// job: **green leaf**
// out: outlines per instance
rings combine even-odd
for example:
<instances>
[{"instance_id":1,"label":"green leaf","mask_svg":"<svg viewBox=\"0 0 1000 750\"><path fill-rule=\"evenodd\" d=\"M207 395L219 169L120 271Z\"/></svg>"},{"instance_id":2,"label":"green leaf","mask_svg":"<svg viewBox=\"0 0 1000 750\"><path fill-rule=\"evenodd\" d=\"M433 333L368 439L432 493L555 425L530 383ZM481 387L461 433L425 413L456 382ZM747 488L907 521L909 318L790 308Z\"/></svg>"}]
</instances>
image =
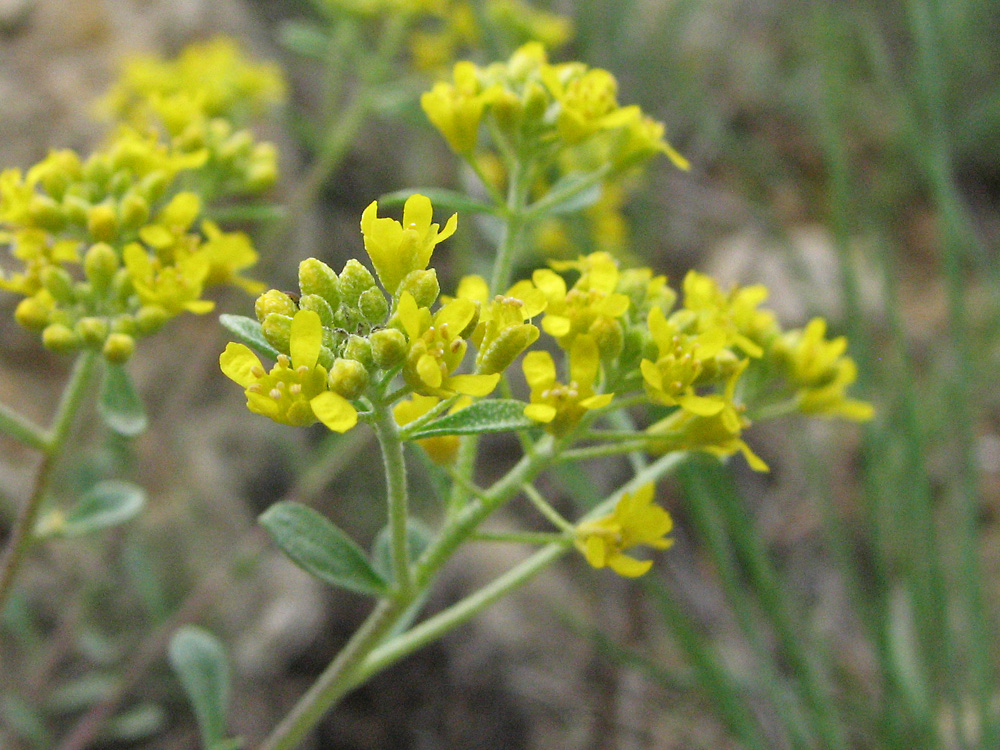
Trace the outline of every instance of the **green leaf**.
<instances>
[{"instance_id":1,"label":"green leaf","mask_svg":"<svg viewBox=\"0 0 1000 750\"><path fill-rule=\"evenodd\" d=\"M484 203L462 193L446 189L425 187L402 190L384 194L378 198L379 205L390 206L403 205L408 198L415 194L421 194L427 196L436 210L448 210L463 213L478 213L493 214L497 213L497 208L489 204Z\"/></svg>"},{"instance_id":2,"label":"green leaf","mask_svg":"<svg viewBox=\"0 0 1000 750\"><path fill-rule=\"evenodd\" d=\"M142 433L147 428L147 419L142 402L126 369L120 364L108 363L105 369L98 407L99 413L106 425L117 433L132 438Z\"/></svg>"},{"instance_id":3,"label":"green leaf","mask_svg":"<svg viewBox=\"0 0 1000 750\"><path fill-rule=\"evenodd\" d=\"M468 435L511 431L536 426L536 422L524 416L525 403L517 400L493 399L477 402L455 413L446 415L425 425L413 433L408 435L403 429L405 437L409 440L448 435Z\"/></svg>"},{"instance_id":4,"label":"green leaf","mask_svg":"<svg viewBox=\"0 0 1000 750\"><path fill-rule=\"evenodd\" d=\"M263 335L260 323L255 319L243 316L223 314L219 316L219 323L236 337L239 341L257 352L273 360L277 360L279 353L266 339Z\"/></svg>"},{"instance_id":5,"label":"green leaf","mask_svg":"<svg viewBox=\"0 0 1000 750\"><path fill-rule=\"evenodd\" d=\"M605 171L600 169L599 172L582 173L578 172L569 173L557 181L546 195L527 209L536 219L544 215L557 215L575 212L593 205L600 197L602 186L599 173Z\"/></svg>"},{"instance_id":6,"label":"green leaf","mask_svg":"<svg viewBox=\"0 0 1000 750\"><path fill-rule=\"evenodd\" d=\"M285 21L279 25L278 38L279 44L294 53L321 60L325 59L329 52L330 38L321 28L315 24L299 21Z\"/></svg>"},{"instance_id":7,"label":"green leaf","mask_svg":"<svg viewBox=\"0 0 1000 750\"><path fill-rule=\"evenodd\" d=\"M162 733L168 723L168 716L166 711L161 705L150 702L145 702L130 708L112 719L109 723L104 733L104 737L115 741L132 743Z\"/></svg>"},{"instance_id":8,"label":"green leaf","mask_svg":"<svg viewBox=\"0 0 1000 750\"><path fill-rule=\"evenodd\" d=\"M372 546L372 563L374 568L386 580L392 582L394 578L391 555L391 532L390 527L386 526L377 535ZM411 560L417 560L430 543L432 536L430 529L424 524L416 519L410 518L407 523L407 541Z\"/></svg>"},{"instance_id":9,"label":"green leaf","mask_svg":"<svg viewBox=\"0 0 1000 750\"><path fill-rule=\"evenodd\" d=\"M203 746L207 748L226 738L226 716L229 700L229 670L224 646L212 633L195 626L183 626L174 634L169 647L169 660L181 683L194 710L199 727Z\"/></svg>"},{"instance_id":10,"label":"green leaf","mask_svg":"<svg viewBox=\"0 0 1000 750\"><path fill-rule=\"evenodd\" d=\"M77 501L61 519L57 510L41 519L35 532L40 536L78 537L118 525L134 518L142 509L145 503L145 491L140 487L128 482L117 480L108 480L96 484L81 497Z\"/></svg>"},{"instance_id":11,"label":"green leaf","mask_svg":"<svg viewBox=\"0 0 1000 750\"><path fill-rule=\"evenodd\" d=\"M319 512L301 504L289 501L283 501L275 504L261 515L258 520L275 542L297 565L324 582L360 593L379 596L387 591L386 581L374 571L360 547Z\"/></svg>"}]
</instances>

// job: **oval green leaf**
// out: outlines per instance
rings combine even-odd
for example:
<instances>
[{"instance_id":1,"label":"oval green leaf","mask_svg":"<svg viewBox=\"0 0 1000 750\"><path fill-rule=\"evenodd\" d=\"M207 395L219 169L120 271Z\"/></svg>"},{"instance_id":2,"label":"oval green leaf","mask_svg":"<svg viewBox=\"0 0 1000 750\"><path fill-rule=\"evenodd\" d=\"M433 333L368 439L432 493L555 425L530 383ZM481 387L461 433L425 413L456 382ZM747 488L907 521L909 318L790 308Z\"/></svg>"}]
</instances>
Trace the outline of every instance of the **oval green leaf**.
<instances>
[{"instance_id":1,"label":"oval green leaf","mask_svg":"<svg viewBox=\"0 0 1000 750\"><path fill-rule=\"evenodd\" d=\"M391 555L391 532L390 527L386 526L377 535L372 546L372 562L374 569L388 581L394 581L394 576ZM416 519L410 518L407 524L407 538L410 560L417 560L431 542L431 531L426 525Z\"/></svg>"},{"instance_id":2,"label":"oval green leaf","mask_svg":"<svg viewBox=\"0 0 1000 750\"><path fill-rule=\"evenodd\" d=\"M276 361L280 353L266 339L263 335L260 323L255 319L244 316L224 314L219 316L219 323L236 337L238 341L246 345L258 353Z\"/></svg>"},{"instance_id":3,"label":"oval green leaf","mask_svg":"<svg viewBox=\"0 0 1000 750\"><path fill-rule=\"evenodd\" d=\"M52 535L75 537L88 534L118 525L134 518L142 509L145 503L145 491L140 487L128 482L117 480L110 480L97 483L73 505L60 524L49 523L47 527Z\"/></svg>"},{"instance_id":4,"label":"oval green leaf","mask_svg":"<svg viewBox=\"0 0 1000 750\"><path fill-rule=\"evenodd\" d=\"M358 545L320 513L304 505L289 501L283 501L275 504L261 515L258 520L275 542L297 565L324 582L363 594L379 596L387 591L386 581L375 571Z\"/></svg>"},{"instance_id":5,"label":"oval green leaf","mask_svg":"<svg viewBox=\"0 0 1000 750\"><path fill-rule=\"evenodd\" d=\"M106 425L117 433L129 437L137 436L145 430L148 422L141 399L126 369L120 364L107 363L105 370L98 406L99 413Z\"/></svg>"},{"instance_id":6,"label":"oval green leaf","mask_svg":"<svg viewBox=\"0 0 1000 750\"><path fill-rule=\"evenodd\" d=\"M204 748L226 738L226 716L229 700L229 669L224 646L212 633L195 626L183 626L174 634L169 647L169 660L182 685L195 713Z\"/></svg>"},{"instance_id":7,"label":"oval green leaf","mask_svg":"<svg viewBox=\"0 0 1000 750\"><path fill-rule=\"evenodd\" d=\"M425 425L411 434L403 430L406 439L410 440L447 435L469 435L512 431L537 426L536 422L524 416L525 402L509 399L493 399L475 403L455 413L446 415Z\"/></svg>"}]
</instances>

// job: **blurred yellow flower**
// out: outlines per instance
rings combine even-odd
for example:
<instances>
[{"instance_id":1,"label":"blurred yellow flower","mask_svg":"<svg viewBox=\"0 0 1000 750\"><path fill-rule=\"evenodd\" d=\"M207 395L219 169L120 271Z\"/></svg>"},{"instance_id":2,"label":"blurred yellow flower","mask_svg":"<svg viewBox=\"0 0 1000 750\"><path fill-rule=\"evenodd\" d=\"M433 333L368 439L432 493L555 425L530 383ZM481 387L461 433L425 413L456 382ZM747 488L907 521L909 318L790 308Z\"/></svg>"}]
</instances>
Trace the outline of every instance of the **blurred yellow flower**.
<instances>
[{"instance_id":1,"label":"blurred yellow flower","mask_svg":"<svg viewBox=\"0 0 1000 750\"><path fill-rule=\"evenodd\" d=\"M588 563L598 569L606 567L625 577L639 577L652 568L652 561L641 561L627 555L625 551L637 546L646 546L661 550L669 548L674 541L665 537L673 528L673 521L668 512L654 503L654 485L650 483L639 488L635 493L622 495L611 514L592 521L585 521L577 526L576 546L584 555Z\"/></svg>"}]
</instances>

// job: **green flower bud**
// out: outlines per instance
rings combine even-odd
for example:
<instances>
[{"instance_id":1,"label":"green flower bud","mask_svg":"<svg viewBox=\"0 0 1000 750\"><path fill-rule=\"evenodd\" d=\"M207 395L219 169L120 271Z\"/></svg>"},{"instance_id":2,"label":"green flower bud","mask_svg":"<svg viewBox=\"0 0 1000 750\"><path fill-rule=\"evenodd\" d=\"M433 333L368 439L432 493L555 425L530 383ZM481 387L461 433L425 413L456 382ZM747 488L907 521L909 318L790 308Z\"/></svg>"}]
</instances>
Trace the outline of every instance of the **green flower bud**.
<instances>
[{"instance_id":1,"label":"green flower bud","mask_svg":"<svg viewBox=\"0 0 1000 750\"><path fill-rule=\"evenodd\" d=\"M78 320L74 328L76 334L87 346L96 347L102 345L108 336L108 325L105 319L97 317L85 317Z\"/></svg>"},{"instance_id":2,"label":"green flower bud","mask_svg":"<svg viewBox=\"0 0 1000 750\"><path fill-rule=\"evenodd\" d=\"M333 363L328 376L328 382L331 389L345 398L351 400L358 398L364 393L369 381L369 375L368 371L361 362L352 359L338 358Z\"/></svg>"},{"instance_id":3,"label":"green flower bud","mask_svg":"<svg viewBox=\"0 0 1000 750\"><path fill-rule=\"evenodd\" d=\"M109 188L109 192L116 196L123 196L133 183L133 177L131 171L127 169L120 169L111 176Z\"/></svg>"},{"instance_id":4,"label":"green flower bud","mask_svg":"<svg viewBox=\"0 0 1000 750\"><path fill-rule=\"evenodd\" d=\"M251 162L246 175L247 188L252 192L261 192L270 188L277 182L278 172L276 151L273 145L269 143L263 143L256 146L251 157Z\"/></svg>"},{"instance_id":5,"label":"green flower bud","mask_svg":"<svg viewBox=\"0 0 1000 750\"><path fill-rule=\"evenodd\" d=\"M112 282L113 297L124 305L135 292L134 286L131 274L127 268L119 268L115 273Z\"/></svg>"},{"instance_id":6,"label":"green flower bud","mask_svg":"<svg viewBox=\"0 0 1000 750\"><path fill-rule=\"evenodd\" d=\"M112 172L112 166L110 158L101 152L88 159L83 169L83 176L85 180L100 186L105 185Z\"/></svg>"},{"instance_id":7,"label":"green flower bud","mask_svg":"<svg viewBox=\"0 0 1000 750\"><path fill-rule=\"evenodd\" d=\"M361 313L369 324L374 326L383 324L389 312L389 305L382 291L377 288L372 288L363 292L359 300L359 308Z\"/></svg>"},{"instance_id":8,"label":"green flower bud","mask_svg":"<svg viewBox=\"0 0 1000 750\"><path fill-rule=\"evenodd\" d=\"M339 277L341 297L342 304L349 308L357 308L360 297L365 291L376 286L375 279L366 267L357 260L352 258L345 265Z\"/></svg>"},{"instance_id":9,"label":"green flower bud","mask_svg":"<svg viewBox=\"0 0 1000 750\"><path fill-rule=\"evenodd\" d=\"M407 274L400 284L397 294L407 291L414 297L418 307L430 307L436 301L440 291L435 268L425 270L414 270Z\"/></svg>"},{"instance_id":10,"label":"green flower bud","mask_svg":"<svg viewBox=\"0 0 1000 750\"><path fill-rule=\"evenodd\" d=\"M605 317L598 317L590 327L589 332L593 336L602 359L609 360L618 357L622 352L624 345L624 329L618 320Z\"/></svg>"},{"instance_id":11,"label":"green flower bud","mask_svg":"<svg viewBox=\"0 0 1000 750\"><path fill-rule=\"evenodd\" d=\"M523 106L520 98L511 91L505 89L497 95L490 109L493 117L501 131L509 134L518 130L523 118Z\"/></svg>"},{"instance_id":12,"label":"green flower bud","mask_svg":"<svg viewBox=\"0 0 1000 750\"><path fill-rule=\"evenodd\" d=\"M62 210L67 221L75 225L86 225L91 205L86 199L76 195L68 194L63 198L62 205Z\"/></svg>"},{"instance_id":13,"label":"green flower bud","mask_svg":"<svg viewBox=\"0 0 1000 750\"><path fill-rule=\"evenodd\" d=\"M393 328L387 328L373 332L369 337L373 360L378 367L384 370L390 369L403 361L407 351L407 342L405 334L400 330Z\"/></svg>"},{"instance_id":14,"label":"green flower bud","mask_svg":"<svg viewBox=\"0 0 1000 750\"><path fill-rule=\"evenodd\" d=\"M135 315L135 323L137 332L142 335L149 335L160 329L169 319L170 315L166 309L159 305L152 304L142 305Z\"/></svg>"},{"instance_id":15,"label":"green flower bud","mask_svg":"<svg viewBox=\"0 0 1000 750\"><path fill-rule=\"evenodd\" d=\"M299 307L303 310L310 310L314 311L319 315L321 322L324 327L335 327L334 316L334 311L326 300L322 297L316 294L306 294L301 297L299 301Z\"/></svg>"},{"instance_id":16,"label":"green flower bud","mask_svg":"<svg viewBox=\"0 0 1000 750\"><path fill-rule=\"evenodd\" d=\"M367 369L374 369L374 362L371 344L367 338L355 335L350 335L344 347L343 354L344 358L358 361Z\"/></svg>"},{"instance_id":17,"label":"green flower bud","mask_svg":"<svg viewBox=\"0 0 1000 750\"><path fill-rule=\"evenodd\" d=\"M299 264L298 275L300 291L304 295L318 295L326 300L334 310L340 305L339 281L335 272L325 263L315 258L307 258Z\"/></svg>"},{"instance_id":18,"label":"green flower bud","mask_svg":"<svg viewBox=\"0 0 1000 750\"><path fill-rule=\"evenodd\" d=\"M280 352L289 353L289 342L291 330L292 316L285 315L277 313L268 313L261 323L262 329L262 333L267 341Z\"/></svg>"},{"instance_id":19,"label":"green flower bud","mask_svg":"<svg viewBox=\"0 0 1000 750\"><path fill-rule=\"evenodd\" d=\"M66 217L59 202L46 195L36 194L31 197L28 210L32 222L37 226L48 231L58 232L66 225Z\"/></svg>"},{"instance_id":20,"label":"green flower bud","mask_svg":"<svg viewBox=\"0 0 1000 750\"><path fill-rule=\"evenodd\" d=\"M124 334L130 336L134 336L137 332L137 322L133 315L123 314L116 317L112 320L112 329L113 333Z\"/></svg>"},{"instance_id":21,"label":"green flower bud","mask_svg":"<svg viewBox=\"0 0 1000 750\"><path fill-rule=\"evenodd\" d=\"M75 303L74 283L70 273L60 266L51 265L44 268L41 273L41 280L44 287L52 296L56 300L64 304L71 304Z\"/></svg>"},{"instance_id":22,"label":"green flower bud","mask_svg":"<svg viewBox=\"0 0 1000 750\"><path fill-rule=\"evenodd\" d=\"M220 160L232 162L240 158L249 156L254 143L253 138L249 131L241 130L233 135L225 141L217 151L217 155Z\"/></svg>"},{"instance_id":23,"label":"green flower bud","mask_svg":"<svg viewBox=\"0 0 1000 750\"><path fill-rule=\"evenodd\" d=\"M41 330L51 323L50 317L51 305L43 303L36 295L22 299L15 309L14 317L18 324L29 330Z\"/></svg>"},{"instance_id":24,"label":"green flower bud","mask_svg":"<svg viewBox=\"0 0 1000 750\"><path fill-rule=\"evenodd\" d=\"M135 340L132 336L122 333L112 333L104 343L102 350L103 356L110 362L118 364L125 363L133 354L135 347Z\"/></svg>"},{"instance_id":25,"label":"green flower bud","mask_svg":"<svg viewBox=\"0 0 1000 750\"><path fill-rule=\"evenodd\" d=\"M551 100L549 95L545 88L539 83L532 81L527 84L525 88L523 97L524 103L524 123L530 126L541 122L549 106Z\"/></svg>"},{"instance_id":26,"label":"green flower bud","mask_svg":"<svg viewBox=\"0 0 1000 750\"><path fill-rule=\"evenodd\" d=\"M334 351L325 345L321 345L318 357L318 363L329 371L333 365L336 358Z\"/></svg>"},{"instance_id":27,"label":"green flower bud","mask_svg":"<svg viewBox=\"0 0 1000 750\"><path fill-rule=\"evenodd\" d=\"M504 372L524 350L538 339L539 333L538 328L530 324L522 324L503 329L499 334L477 358L477 373L486 375Z\"/></svg>"},{"instance_id":28,"label":"green flower bud","mask_svg":"<svg viewBox=\"0 0 1000 750\"><path fill-rule=\"evenodd\" d=\"M265 292L258 297L255 303L255 313L258 321L263 322L267 315L274 313L290 317L293 317L298 308L296 304L289 295L276 289L272 289Z\"/></svg>"},{"instance_id":29,"label":"green flower bud","mask_svg":"<svg viewBox=\"0 0 1000 750\"><path fill-rule=\"evenodd\" d=\"M109 242L114 239L117 231L117 220L114 208L106 203L90 207L87 218L87 227L92 237L99 241Z\"/></svg>"},{"instance_id":30,"label":"green flower bud","mask_svg":"<svg viewBox=\"0 0 1000 750\"><path fill-rule=\"evenodd\" d=\"M115 273L120 268L120 261L114 250L107 243L95 243L87 251L84 257L84 271L87 278L96 289L102 290L110 286L113 281Z\"/></svg>"},{"instance_id":31,"label":"green flower bud","mask_svg":"<svg viewBox=\"0 0 1000 750\"><path fill-rule=\"evenodd\" d=\"M119 205L119 213L121 225L128 230L136 230L146 223L150 215L150 210L149 203L140 195L130 190L122 199Z\"/></svg>"},{"instance_id":32,"label":"green flower bud","mask_svg":"<svg viewBox=\"0 0 1000 750\"><path fill-rule=\"evenodd\" d=\"M157 202L163 195L171 181L170 175L164 171L156 170L145 176L138 187L138 192L151 204Z\"/></svg>"},{"instance_id":33,"label":"green flower bud","mask_svg":"<svg viewBox=\"0 0 1000 750\"><path fill-rule=\"evenodd\" d=\"M61 352L69 352L79 347L80 343L79 337L66 325L55 323L47 326L42 333L42 341L44 346L52 351Z\"/></svg>"}]
</instances>

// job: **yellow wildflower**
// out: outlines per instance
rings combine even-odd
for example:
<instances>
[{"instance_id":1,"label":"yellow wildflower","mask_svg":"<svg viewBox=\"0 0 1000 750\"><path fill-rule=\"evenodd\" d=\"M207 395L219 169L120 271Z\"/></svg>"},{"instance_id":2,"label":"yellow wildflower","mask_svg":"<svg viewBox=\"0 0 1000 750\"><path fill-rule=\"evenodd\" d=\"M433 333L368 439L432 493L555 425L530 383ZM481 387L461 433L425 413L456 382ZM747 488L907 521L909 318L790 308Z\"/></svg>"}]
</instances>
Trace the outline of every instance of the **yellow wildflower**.
<instances>
[{"instance_id":1,"label":"yellow wildflower","mask_svg":"<svg viewBox=\"0 0 1000 750\"><path fill-rule=\"evenodd\" d=\"M230 283L240 287L251 294L261 294L266 288L265 284L240 276L240 271L257 263L258 256L249 237L244 232L224 232L213 222L207 220L202 223L202 230L206 237L200 248L200 252L209 261L209 270L205 284L214 285Z\"/></svg>"},{"instance_id":2,"label":"yellow wildflower","mask_svg":"<svg viewBox=\"0 0 1000 750\"><path fill-rule=\"evenodd\" d=\"M431 201L423 195L416 194L409 197L404 205L403 224L391 218L377 218L377 201L373 201L362 214L361 225L365 248L386 291L395 296L403 279L412 271L426 269L436 245L448 238L456 231L458 215L454 213L440 232L438 224L432 224L433 215Z\"/></svg>"},{"instance_id":3,"label":"yellow wildflower","mask_svg":"<svg viewBox=\"0 0 1000 750\"><path fill-rule=\"evenodd\" d=\"M467 276L460 281L457 294L459 298L469 299L480 303L479 321L470 338L478 350L476 362L478 372L484 374L503 372L525 349L537 340L539 332L537 327L526 322L546 308L545 296L528 281L519 282L504 295L497 295L488 303L488 285L480 276Z\"/></svg>"},{"instance_id":4,"label":"yellow wildflower","mask_svg":"<svg viewBox=\"0 0 1000 750\"><path fill-rule=\"evenodd\" d=\"M763 354L762 344L777 331L777 325L771 311L756 309L768 297L768 290L762 285L734 287L727 293L723 293L715 280L708 276L692 270L684 278L684 308L694 313L697 318L698 330L702 332L717 330L725 331L727 346L735 346L751 357L758 358Z\"/></svg>"},{"instance_id":5,"label":"yellow wildflower","mask_svg":"<svg viewBox=\"0 0 1000 750\"><path fill-rule=\"evenodd\" d=\"M594 395L594 386L601 368L597 345L589 335L578 335L572 344L569 360L569 383L564 385L558 382L555 364L550 354L545 351L531 351L525 357L522 365L526 380L531 389L530 404L523 409L526 417L546 425L546 430L558 436L566 434L576 426L588 411L606 406L613 400L613 394Z\"/></svg>"},{"instance_id":6,"label":"yellow wildflower","mask_svg":"<svg viewBox=\"0 0 1000 750\"><path fill-rule=\"evenodd\" d=\"M474 150L477 142L479 126L486 106L495 99L501 88L495 85L484 90L480 82L476 66L470 62L464 61L456 64L453 71L454 83L437 82L432 89L421 96L421 106L431 122L442 134L456 153L469 156Z\"/></svg>"},{"instance_id":7,"label":"yellow wildflower","mask_svg":"<svg viewBox=\"0 0 1000 750\"><path fill-rule=\"evenodd\" d=\"M220 365L224 374L245 389L248 407L252 412L264 415L277 422L295 426L305 426L320 421L330 429L342 434L357 424L357 411L347 399L327 389L327 371L318 361L322 340L322 326L318 313L300 309L292 320L289 344L290 357L281 354L271 372L266 372L257 356L243 344L229 343L220 357Z\"/></svg>"},{"instance_id":8,"label":"yellow wildflower","mask_svg":"<svg viewBox=\"0 0 1000 750\"><path fill-rule=\"evenodd\" d=\"M626 555L625 551L637 546L646 546L661 550L669 548L674 541L666 537L673 527L673 521L668 512L654 503L654 485L650 483L640 487L634 494L624 493L616 504L612 513L596 520L583 522L577 526L576 546L585 555L587 562L595 568L609 567L618 574L629 578L641 576L652 567L652 561L641 561Z\"/></svg>"},{"instance_id":9,"label":"yellow wildflower","mask_svg":"<svg viewBox=\"0 0 1000 750\"><path fill-rule=\"evenodd\" d=\"M123 250L123 261L137 294L143 303L161 307L171 315L176 315L184 311L201 314L211 311L215 303L200 298L210 268L208 260L200 254L191 254L180 258L173 264L164 264L157 258L151 258L146 249L139 243L131 243Z\"/></svg>"}]
</instances>

